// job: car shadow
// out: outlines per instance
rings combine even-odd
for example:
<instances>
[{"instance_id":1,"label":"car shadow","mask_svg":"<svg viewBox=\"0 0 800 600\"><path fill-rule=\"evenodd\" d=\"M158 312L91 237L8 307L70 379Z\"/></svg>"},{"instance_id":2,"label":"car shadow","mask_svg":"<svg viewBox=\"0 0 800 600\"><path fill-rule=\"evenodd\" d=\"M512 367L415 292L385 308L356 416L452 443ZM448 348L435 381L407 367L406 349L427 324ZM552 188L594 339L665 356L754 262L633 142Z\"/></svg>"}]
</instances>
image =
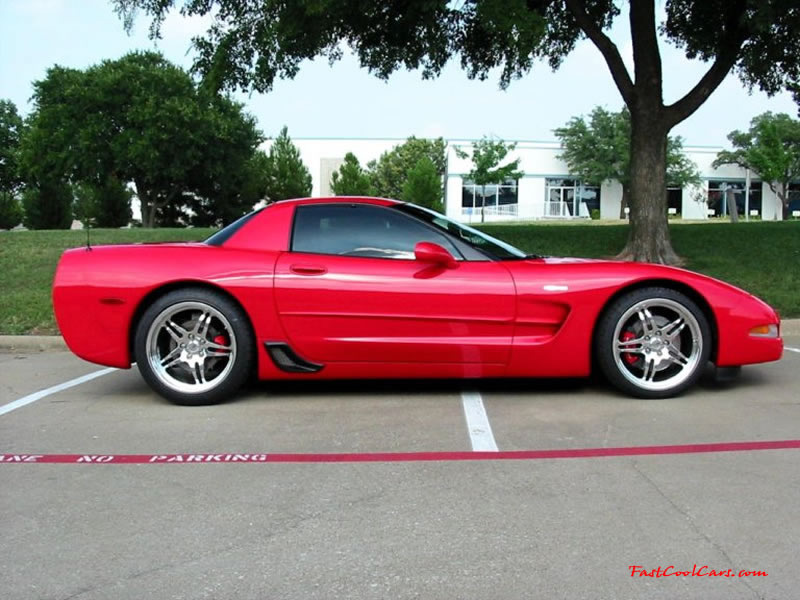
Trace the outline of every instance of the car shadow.
<instances>
[{"instance_id":1,"label":"car shadow","mask_svg":"<svg viewBox=\"0 0 800 600\"><path fill-rule=\"evenodd\" d=\"M454 379L369 379L294 381L260 381L250 382L243 391L245 395L257 394L290 396L313 395L322 396L368 394L376 396L443 394L459 394L466 391L476 391L482 393L525 393L572 394L583 391L597 384L586 378L524 378L522 379L476 379L472 380Z\"/></svg>"}]
</instances>

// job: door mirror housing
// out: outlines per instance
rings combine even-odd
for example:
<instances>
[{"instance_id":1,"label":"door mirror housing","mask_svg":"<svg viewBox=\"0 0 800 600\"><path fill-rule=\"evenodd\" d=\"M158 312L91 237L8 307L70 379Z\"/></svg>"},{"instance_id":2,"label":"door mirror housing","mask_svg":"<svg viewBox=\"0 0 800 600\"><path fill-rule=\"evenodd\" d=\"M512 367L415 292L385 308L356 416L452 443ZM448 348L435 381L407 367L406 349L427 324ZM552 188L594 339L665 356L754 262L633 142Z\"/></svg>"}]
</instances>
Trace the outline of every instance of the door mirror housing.
<instances>
[{"instance_id":1,"label":"door mirror housing","mask_svg":"<svg viewBox=\"0 0 800 600\"><path fill-rule=\"evenodd\" d=\"M456 268L457 262L453 256L443 247L435 243L422 241L416 244L414 249L415 259L418 261L447 268Z\"/></svg>"}]
</instances>

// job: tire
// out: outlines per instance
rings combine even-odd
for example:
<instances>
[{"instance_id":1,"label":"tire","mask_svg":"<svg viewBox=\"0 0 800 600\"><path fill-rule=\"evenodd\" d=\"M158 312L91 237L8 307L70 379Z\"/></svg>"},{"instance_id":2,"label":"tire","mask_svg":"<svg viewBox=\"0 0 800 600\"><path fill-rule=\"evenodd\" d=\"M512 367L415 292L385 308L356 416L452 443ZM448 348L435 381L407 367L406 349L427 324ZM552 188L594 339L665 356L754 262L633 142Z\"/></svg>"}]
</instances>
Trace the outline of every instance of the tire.
<instances>
[{"instance_id":1,"label":"tire","mask_svg":"<svg viewBox=\"0 0 800 600\"><path fill-rule=\"evenodd\" d=\"M650 399L666 398L678 395L694 384L702 374L710 356L712 336L708 320L696 303L684 294L669 288L650 287L635 290L622 296L611 303L601 316L594 339L594 349L597 362L608 381L620 391L636 397Z\"/></svg>"},{"instance_id":2,"label":"tire","mask_svg":"<svg viewBox=\"0 0 800 600\"><path fill-rule=\"evenodd\" d=\"M157 299L145 310L136 327L134 342L134 353L137 365L143 377L153 390L175 404L194 406L214 404L228 400L235 394L251 373L255 354L254 338L246 315L238 305L220 293L201 288L184 288L172 291Z\"/></svg>"}]
</instances>

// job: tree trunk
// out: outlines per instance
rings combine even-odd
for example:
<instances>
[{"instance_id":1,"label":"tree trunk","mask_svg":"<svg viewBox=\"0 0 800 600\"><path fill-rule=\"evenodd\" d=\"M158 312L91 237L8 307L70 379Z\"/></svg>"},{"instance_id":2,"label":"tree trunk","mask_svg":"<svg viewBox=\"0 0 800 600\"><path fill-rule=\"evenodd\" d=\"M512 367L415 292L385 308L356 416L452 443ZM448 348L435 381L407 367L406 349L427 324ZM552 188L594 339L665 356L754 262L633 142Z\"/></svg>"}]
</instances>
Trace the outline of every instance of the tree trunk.
<instances>
[{"instance_id":1,"label":"tree trunk","mask_svg":"<svg viewBox=\"0 0 800 600\"><path fill-rule=\"evenodd\" d=\"M721 83L740 57L740 50L750 32L744 20L745 2L732 2L723 13L725 28L719 39L719 49L711 66L693 88L677 101L667 106L663 104L663 74L656 25L655 0L637 0L629 2L630 10L629 16L635 75L632 79L616 45L611 41L587 10L583 0L565 0L565 4L581 29L600 51L623 98L631 113L632 128L631 145L631 165L630 232L628 241L619 258L669 264L680 264L680 259L671 247L668 228L666 182L666 138L670 129L693 114Z\"/></svg>"},{"instance_id":2,"label":"tree trunk","mask_svg":"<svg viewBox=\"0 0 800 600\"><path fill-rule=\"evenodd\" d=\"M622 252L618 255L617 259L675 265L682 262L671 246L668 225L666 183L666 154L668 129L659 114L659 110L645 103L636 109L631 111L632 127L631 145L630 218L630 229L628 241Z\"/></svg>"},{"instance_id":3,"label":"tree trunk","mask_svg":"<svg viewBox=\"0 0 800 600\"><path fill-rule=\"evenodd\" d=\"M140 180L134 180L136 188L136 192L140 202L141 220L143 227L150 228L154 227L155 213L155 207L145 186Z\"/></svg>"},{"instance_id":4,"label":"tree trunk","mask_svg":"<svg viewBox=\"0 0 800 600\"><path fill-rule=\"evenodd\" d=\"M791 218L790 205L789 183L785 182L778 185L780 191L776 194L781 204L782 210L782 220L788 220ZM776 217L777 220L777 214Z\"/></svg>"},{"instance_id":5,"label":"tree trunk","mask_svg":"<svg viewBox=\"0 0 800 600\"><path fill-rule=\"evenodd\" d=\"M728 213L732 223L738 223L738 210L735 198L735 193L732 187L728 187L725 193Z\"/></svg>"}]
</instances>

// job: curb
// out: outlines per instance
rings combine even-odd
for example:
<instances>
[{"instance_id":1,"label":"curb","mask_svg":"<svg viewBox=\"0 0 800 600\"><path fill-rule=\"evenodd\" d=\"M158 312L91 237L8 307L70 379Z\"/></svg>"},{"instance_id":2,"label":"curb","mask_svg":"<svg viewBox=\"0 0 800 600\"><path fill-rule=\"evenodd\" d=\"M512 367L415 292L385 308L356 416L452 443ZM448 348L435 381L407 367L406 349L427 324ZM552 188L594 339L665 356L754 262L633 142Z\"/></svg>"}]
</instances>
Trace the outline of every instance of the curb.
<instances>
[{"instance_id":1,"label":"curb","mask_svg":"<svg viewBox=\"0 0 800 600\"><path fill-rule=\"evenodd\" d=\"M10 352L17 351L32 352L67 351L68 349L62 337L58 336L24 335L0 335L0 351ZM800 319L786 319L781 322L781 336L800 336Z\"/></svg>"},{"instance_id":2,"label":"curb","mask_svg":"<svg viewBox=\"0 0 800 600\"><path fill-rule=\"evenodd\" d=\"M61 336L25 335L0 335L0 351L48 352L49 351L67 351L68 349L65 342Z\"/></svg>"},{"instance_id":3,"label":"curb","mask_svg":"<svg viewBox=\"0 0 800 600\"><path fill-rule=\"evenodd\" d=\"M781 321L781 335L784 336L790 335L791 336L800 336L800 319L787 319Z\"/></svg>"}]
</instances>

